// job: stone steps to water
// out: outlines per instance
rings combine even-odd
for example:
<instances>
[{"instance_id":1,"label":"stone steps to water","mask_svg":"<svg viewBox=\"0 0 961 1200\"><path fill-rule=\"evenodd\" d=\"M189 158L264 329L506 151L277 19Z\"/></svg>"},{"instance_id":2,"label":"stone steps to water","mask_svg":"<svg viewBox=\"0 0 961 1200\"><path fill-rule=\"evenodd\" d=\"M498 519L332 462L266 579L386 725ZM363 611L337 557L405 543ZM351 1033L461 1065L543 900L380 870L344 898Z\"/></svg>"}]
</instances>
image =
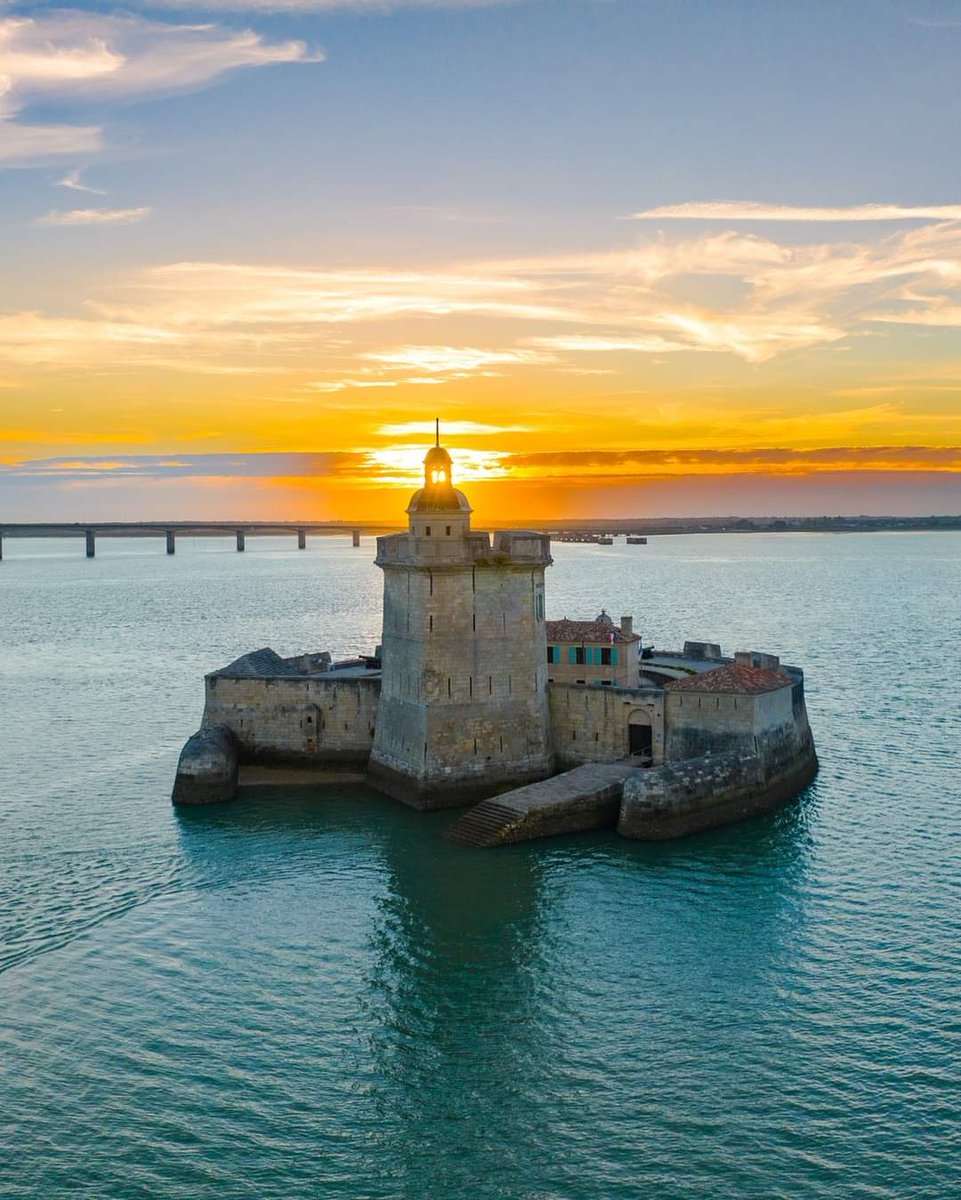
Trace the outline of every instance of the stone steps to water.
<instances>
[{"instance_id":1,"label":"stone steps to water","mask_svg":"<svg viewBox=\"0 0 961 1200\"><path fill-rule=\"evenodd\" d=\"M496 798L481 802L446 830L444 834L445 838L458 844L485 847L506 843L506 837L511 827L521 819L522 815L512 808L498 803Z\"/></svg>"},{"instance_id":2,"label":"stone steps to water","mask_svg":"<svg viewBox=\"0 0 961 1200\"><path fill-rule=\"evenodd\" d=\"M458 844L480 847L494 847L556 834L613 826L617 823L624 780L637 769L629 760L611 764L586 764L543 781L525 786L481 802L453 823L444 833L445 838Z\"/></svg>"}]
</instances>

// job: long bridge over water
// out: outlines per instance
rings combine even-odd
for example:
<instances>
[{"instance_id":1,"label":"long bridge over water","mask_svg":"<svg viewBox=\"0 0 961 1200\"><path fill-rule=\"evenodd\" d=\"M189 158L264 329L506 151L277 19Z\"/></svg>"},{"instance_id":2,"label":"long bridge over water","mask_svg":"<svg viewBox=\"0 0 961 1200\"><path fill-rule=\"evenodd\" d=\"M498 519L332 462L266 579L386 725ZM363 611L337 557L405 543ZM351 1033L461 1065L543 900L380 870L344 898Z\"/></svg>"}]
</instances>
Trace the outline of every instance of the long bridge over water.
<instances>
[{"instance_id":1,"label":"long bridge over water","mask_svg":"<svg viewBox=\"0 0 961 1200\"><path fill-rule=\"evenodd\" d=\"M0 559L3 559L3 538L56 538L75 537L84 539L86 557L95 558L97 538L138 538L151 537L164 538L167 555L175 554L177 536L209 536L234 537L237 551L244 552L248 536L296 535L298 549L305 549L308 534L332 535L338 533L351 536L353 546L358 547L362 533L383 532L384 524L375 524L254 522L194 521L174 521L170 522L29 523L0 523Z\"/></svg>"},{"instance_id":2,"label":"long bridge over water","mask_svg":"<svg viewBox=\"0 0 961 1200\"><path fill-rule=\"evenodd\" d=\"M561 540L593 541L626 535L642 542L647 536L724 533L824 533L944 531L961 531L961 515L933 516L709 517L680 518L663 517L623 519L601 518L545 522L488 522L488 529L522 526ZM308 534L351 536L352 544L357 547L363 534L395 532L402 526L383 522L156 521L152 522L90 522L0 523L0 556L2 560L4 538L83 538L88 559L95 557L97 538L164 538L167 555L175 553L177 536L205 536L234 537L237 551L245 551L248 536L296 536L298 549L305 549Z\"/></svg>"}]
</instances>

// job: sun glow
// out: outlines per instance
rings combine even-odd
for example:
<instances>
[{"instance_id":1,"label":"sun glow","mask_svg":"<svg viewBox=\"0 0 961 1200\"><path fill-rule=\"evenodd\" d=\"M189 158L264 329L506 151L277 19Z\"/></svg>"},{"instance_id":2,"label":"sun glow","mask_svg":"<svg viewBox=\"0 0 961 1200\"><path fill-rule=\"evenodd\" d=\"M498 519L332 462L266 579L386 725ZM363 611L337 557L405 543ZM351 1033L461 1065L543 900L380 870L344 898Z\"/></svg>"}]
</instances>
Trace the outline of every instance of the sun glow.
<instances>
[{"instance_id":1,"label":"sun glow","mask_svg":"<svg viewBox=\"0 0 961 1200\"><path fill-rule=\"evenodd\" d=\"M394 445L366 451L366 465L359 475L359 479L367 475L372 486L394 485L416 486L423 478L424 446L400 446ZM488 481L508 478L509 473L502 464L508 456L505 452L452 447L450 451L454 464L452 473L456 484L474 481ZM432 478L435 483L446 483L446 473L439 470L434 472Z\"/></svg>"}]
</instances>

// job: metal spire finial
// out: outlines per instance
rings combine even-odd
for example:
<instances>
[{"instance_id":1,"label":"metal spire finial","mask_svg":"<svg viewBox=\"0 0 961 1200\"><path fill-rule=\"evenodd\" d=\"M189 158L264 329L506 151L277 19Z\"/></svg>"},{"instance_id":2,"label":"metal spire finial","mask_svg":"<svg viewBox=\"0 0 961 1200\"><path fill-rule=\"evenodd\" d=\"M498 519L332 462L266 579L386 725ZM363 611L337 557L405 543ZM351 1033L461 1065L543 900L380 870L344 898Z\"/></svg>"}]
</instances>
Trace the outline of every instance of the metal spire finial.
<instances>
[{"instance_id":1,"label":"metal spire finial","mask_svg":"<svg viewBox=\"0 0 961 1200\"><path fill-rule=\"evenodd\" d=\"M439 447L440 444L439 439L439 418L435 418L435 446Z\"/></svg>"}]
</instances>

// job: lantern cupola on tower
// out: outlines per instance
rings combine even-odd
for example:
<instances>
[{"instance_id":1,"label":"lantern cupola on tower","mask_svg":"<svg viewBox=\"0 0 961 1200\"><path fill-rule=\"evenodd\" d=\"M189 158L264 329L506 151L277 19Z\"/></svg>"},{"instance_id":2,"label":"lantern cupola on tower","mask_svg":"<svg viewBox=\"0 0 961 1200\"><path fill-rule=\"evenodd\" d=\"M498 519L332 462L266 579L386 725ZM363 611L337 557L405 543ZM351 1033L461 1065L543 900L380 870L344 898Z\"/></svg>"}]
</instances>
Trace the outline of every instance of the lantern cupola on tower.
<instances>
[{"instance_id":1,"label":"lantern cupola on tower","mask_svg":"<svg viewBox=\"0 0 961 1200\"><path fill-rule=\"evenodd\" d=\"M435 446L430 449L424 459L424 486L414 493L407 508L411 532L420 536L430 536L435 532L429 520L431 514L451 517L456 516L456 532L460 534L467 533L470 527L469 517L472 510L465 495L452 484L452 462L449 454L439 443L439 420L436 427ZM442 527L449 537L454 529L446 524Z\"/></svg>"}]
</instances>

